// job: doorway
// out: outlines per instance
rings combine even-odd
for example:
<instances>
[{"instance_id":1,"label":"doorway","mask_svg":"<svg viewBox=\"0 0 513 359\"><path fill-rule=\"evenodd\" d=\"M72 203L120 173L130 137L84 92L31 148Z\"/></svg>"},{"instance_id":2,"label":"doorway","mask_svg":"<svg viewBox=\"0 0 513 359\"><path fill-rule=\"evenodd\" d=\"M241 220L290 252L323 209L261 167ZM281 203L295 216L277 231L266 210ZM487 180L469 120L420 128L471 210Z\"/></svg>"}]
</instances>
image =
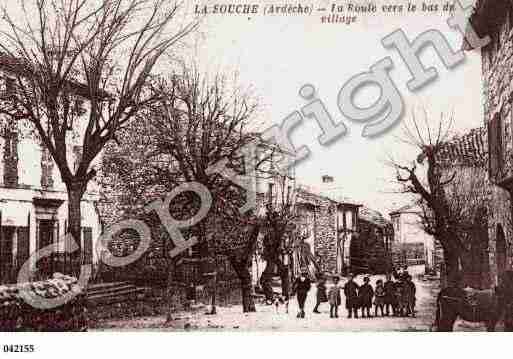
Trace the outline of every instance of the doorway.
<instances>
[{"instance_id":1,"label":"doorway","mask_svg":"<svg viewBox=\"0 0 513 359\"><path fill-rule=\"evenodd\" d=\"M37 250L40 250L54 243L56 238L56 221L47 219L38 219L37 222ZM54 270L54 259L52 255L48 256L44 256L38 261L36 266L43 275L49 275L53 274Z\"/></svg>"},{"instance_id":2,"label":"doorway","mask_svg":"<svg viewBox=\"0 0 513 359\"><path fill-rule=\"evenodd\" d=\"M13 244L15 240L15 232L16 227L12 226L1 226L0 229L1 233L0 234L0 283L10 283L14 280L13 276L14 264L14 257Z\"/></svg>"}]
</instances>

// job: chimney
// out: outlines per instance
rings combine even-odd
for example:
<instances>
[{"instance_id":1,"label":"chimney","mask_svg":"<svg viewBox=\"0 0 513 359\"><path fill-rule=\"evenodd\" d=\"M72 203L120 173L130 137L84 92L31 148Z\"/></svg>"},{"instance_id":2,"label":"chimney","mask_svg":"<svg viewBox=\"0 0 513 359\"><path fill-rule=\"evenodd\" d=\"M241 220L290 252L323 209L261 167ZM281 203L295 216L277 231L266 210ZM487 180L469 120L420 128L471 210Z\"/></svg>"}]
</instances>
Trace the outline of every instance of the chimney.
<instances>
[{"instance_id":1,"label":"chimney","mask_svg":"<svg viewBox=\"0 0 513 359\"><path fill-rule=\"evenodd\" d=\"M323 175L322 178L322 183L325 184L330 184L334 182L334 178L331 176L327 175Z\"/></svg>"}]
</instances>

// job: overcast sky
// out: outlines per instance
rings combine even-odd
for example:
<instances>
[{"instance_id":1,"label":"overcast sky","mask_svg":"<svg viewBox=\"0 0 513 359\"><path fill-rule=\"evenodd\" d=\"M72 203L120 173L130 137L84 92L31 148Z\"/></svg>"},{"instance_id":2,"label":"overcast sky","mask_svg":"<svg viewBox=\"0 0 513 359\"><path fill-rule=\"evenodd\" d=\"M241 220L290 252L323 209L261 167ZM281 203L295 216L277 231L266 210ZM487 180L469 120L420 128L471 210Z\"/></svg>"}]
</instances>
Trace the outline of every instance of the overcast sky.
<instances>
[{"instance_id":1,"label":"overcast sky","mask_svg":"<svg viewBox=\"0 0 513 359\"><path fill-rule=\"evenodd\" d=\"M425 65L435 65L439 70L439 79L413 95L405 86L409 73L397 53L383 48L380 39L400 27L410 39L429 29L436 29L444 33L456 50L461 44L461 36L446 25L447 13L413 15L373 15L361 17L358 23L348 26L340 24L320 24L318 17L280 16L258 16L253 18L230 16L210 16L207 21L205 35L195 50L195 57L210 71L239 71L241 84L253 86L265 105L264 117L272 123L278 123L290 113L301 108L306 102L298 96L298 89L307 82L313 84L336 121L343 120L335 102L341 86L352 76L367 69L385 56L391 56L396 66L391 75L403 96L407 108L406 120L413 108L425 107L430 115L430 121L437 122L442 112L454 112L456 118L455 131L461 133L482 124L481 76L480 57L478 53L466 53L466 62L450 72L444 68L434 51L427 49L422 55ZM379 138L370 140L360 136L362 125L345 120L351 132L328 147L319 146L316 139L321 131L313 121L305 120L291 137L297 146L307 143L312 153L311 157L297 166L297 177L300 183L319 186L321 175L326 174L333 176L342 193L384 212L404 204L409 199L401 195L385 193L391 189L393 171L382 163L387 152L413 160L418 154L413 148L399 143L393 136L401 133L399 128ZM377 98L379 92L368 89L367 96ZM326 1L318 0L316 4L332 4ZM259 3L280 3L276 1L263 1Z\"/></svg>"},{"instance_id":2,"label":"overcast sky","mask_svg":"<svg viewBox=\"0 0 513 359\"><path fill-rule=\"evenodd\" d=\"M424 106L430 115L430 123L436 123L442 112L454 112L456 119L456 131L461 133L483 124L480 58L479 53L466 53L466 62L451 71L445 69L432 49L425 50L422 57L426 65L435 65L439 70L439 79L413 95L404 85L410 76L398 53L383 48L380 39L400 27L411 40L425 30L436 29L444 33L455 49L461 47L461 36L446 24L449 13L388 15L360 15L357 23L349 26L341 24L320 24L319 16L226 16L212 15L207 17L201 27L201 32L190 45L190 60L197 62L202 69L211 73L238 71L241 86L251 86L265 107L260 116L268 123L280 123L287 115L307 104L297 93L302 85L309 83L315 86L320 99L324 102L336 121L344 121L351 131L327 148L319 145L317 139L321 132L315 122L307 119L294 131L292 139L296 146L308 145L312 153L310 158L300 163L296 170L298 182L309 185L319 185L321 176L327 173L335 178L335 185L341 189L341 194L351 197L373 208L386 212L403 204L410 199L400 195L387 193L394 176L392 170L382 163L388 152L412 161L419 154L412 148L399 143L393 136L398 134L399 128L372 141L360 136L362 125L344 120L336 104L338 92L347 80L387 56L392 57L395 67L390 74L404 98L407 119L412 109ZM361 104L370 104L369 100L377 97L380 93L375 89L362 92ZM195 4L222 3L221 1L195 0L187 2L190 12ZM328 7L332 1L312 0L303 2ZM284 4L279 0L260 0L252 3L263 4ZM386 0L387 3L406 4L406 0ZM251 3L247 0L238 0L233 3ZM386 2L377 0L378 5ZM443 2L432 0L427 3Z\"/></svg>"}]
</instances>

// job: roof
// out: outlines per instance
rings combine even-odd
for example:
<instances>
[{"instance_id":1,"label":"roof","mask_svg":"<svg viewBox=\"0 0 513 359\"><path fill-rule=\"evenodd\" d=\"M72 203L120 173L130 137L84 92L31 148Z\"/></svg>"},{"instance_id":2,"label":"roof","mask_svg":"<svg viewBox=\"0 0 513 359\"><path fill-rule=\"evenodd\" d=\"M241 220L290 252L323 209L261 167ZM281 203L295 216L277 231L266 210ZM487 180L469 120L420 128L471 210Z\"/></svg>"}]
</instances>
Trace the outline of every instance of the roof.
<instances>
[{"instance_id":1,"label":"roof","mask_svg":"<svg viewBox=\"0 0 513 359\"><path fill-rule=\"evenodd\" d=\"M359 218L380 227L386 227L392 223L388 220L379 212L363 205L351 198L338 194L334 193L334 191L324 191L316 189L312 186L302 185L298 185L297 190L300 195L298 199L300 203L307 203L316 206L318 206L322 200L328 200L337 204L349 205L352 206L359 207Z\"/></svg>"},{"instance_id":2,"label":"roof","mask_svg":"<svg viewBox=\"0 0 513 359\"><path fill-rule=\"evenodd\" d=\"M471 167L481 167L486 165L487 157L487 130L482 126L481 128L472 129L470 132L461 136L456 136L444 143L439 151L437 155L442 167L462 166Z\"/></svg>"},{"instance_id":3,"label":"roof","mask_svg":"<svg viewBox=\"0 0 513 359\"><path fill-rule=\"evenodd\" d=\"M34 67L29 63L23 59L14 57L4 53L0 52L0 69L9 72L13 73L20 76L33 76L35 72ZM75 81L68 81L68 82L77 95L86 99L91 99L89 88L86 84ZM111 96L107 91L100 90L100 98L107 98Z\"/></svg>"},{"instance_id":4,"label":"roof","mask_svg":"<svg viewBox=\"0 0 513 359\"><path fill-rule=\"evenodd\" d=\"M343 195L339 193L340 191L321 190L313 186L298 184L297 187L298 192L303 194L309 197L317 197L321 199L329 200L338 204L350 205L355 206L362 206L357 201L349 197Z\"/></svg>"},{"instance_id":5,"label":"roof","mask_svg":"<svg viewBox=\"0 0 513 359\"><path fill-rule=\"evenodd\" d=\"M363 220L376 225L380 227L385 227L392 224L391 223L391 222L384 217L381 213L365 206L362 206L359 211L359 219Z\"/></svg>"},{"instance_id":6,"label":"roof","mask_svg":"<svg viewBox=\"0 0 513 359\"><path fill-rule=\"evenodd\" d=\"M473 29L481 38L488 34L497 26L503 23L506 19L506 15L509 11L508 7L511 6L511 0L477 0L474 5L474 8L470 18L470 25ZM464 40L463 49L466 50L473 50L471 44ZM469 34L469 29L465 32Z\"/></svg>"},{"instance_id":7,"label":"roof","mask_svg":"<svg viewBox=\"0 0 513 359\"><path fill-rule=\"evenodd\" d=\"M405 205L389 213L390 216L397 214L408 213L418 213L419 211L418 207L416 203L412 203L412 204Z\"/></svg>"}]
</instances>

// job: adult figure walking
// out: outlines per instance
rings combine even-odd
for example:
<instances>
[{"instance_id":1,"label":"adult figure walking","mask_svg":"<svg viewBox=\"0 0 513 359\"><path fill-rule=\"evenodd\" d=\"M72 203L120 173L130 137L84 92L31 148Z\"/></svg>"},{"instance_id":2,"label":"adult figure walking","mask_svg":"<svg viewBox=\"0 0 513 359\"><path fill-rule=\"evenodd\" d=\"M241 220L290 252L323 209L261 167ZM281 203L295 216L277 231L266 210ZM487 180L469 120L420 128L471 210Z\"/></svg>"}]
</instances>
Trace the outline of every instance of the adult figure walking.
<instances>
[{"instance_id":1,"label":"adult figure walking","mask_svg":"<svg viewBox=\"0 0 513 359\"><path fill-rule=\"evenodd\" d=\"M359 285L354 282L354 278L353 274L349 274L348 281L344 287L344 294L346 298L346 308L348 312L348 318L352 318L353 314L355 318L358 318L358 295Z\"/></svg>"},{"instance_id":2,"label":"adult figure walking","mask_svg":"<svg viewBox=\"0 0 513 359\"><path fill-rule=\"evenodd\" d=\"M306 268L302 268L300 276L296 279L293 285L293 293L297 295L297 298L299 307L299 311L296 318L305 318L305 313L304 308L306 300L308 293L311 288L311 282L308 276L308 272Z\"/></svg>"}]
</instances>

